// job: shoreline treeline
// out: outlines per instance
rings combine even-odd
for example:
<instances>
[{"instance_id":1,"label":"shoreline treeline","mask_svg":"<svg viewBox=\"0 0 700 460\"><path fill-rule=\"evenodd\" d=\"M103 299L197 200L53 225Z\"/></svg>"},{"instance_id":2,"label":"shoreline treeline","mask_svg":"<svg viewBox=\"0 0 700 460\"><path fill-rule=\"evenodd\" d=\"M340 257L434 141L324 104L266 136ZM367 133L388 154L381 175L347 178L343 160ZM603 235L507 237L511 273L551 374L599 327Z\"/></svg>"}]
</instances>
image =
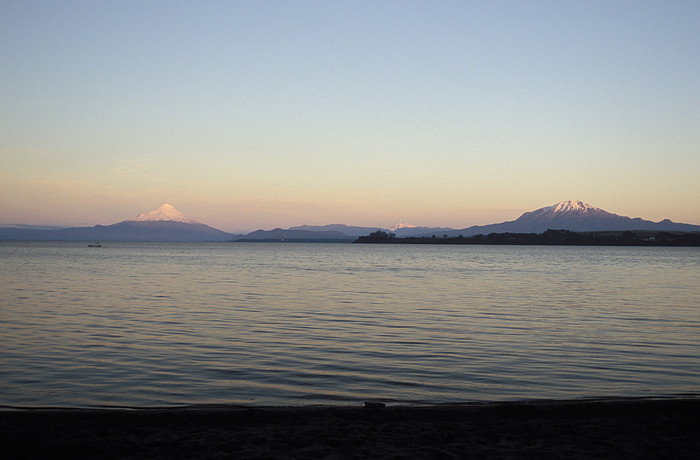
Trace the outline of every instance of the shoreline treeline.
<instances>
[{"instance_id":1,"label":"shoreline treeline","mask_svg":"<svg viewBox=\"0 0 700 460\"><path fill-rule=\"evenodd\" d=\"M353 243L393 244L469 244L492 245L585 245L630 246L700 246L700 233L696 232L637 231L613 231L579 232L564 230L554 230L550 229L542 233L491 233L487 235L480 234L466 237L461 235L455 237L446 235L440 236L436 235L421 237L396 237L394 233L389 233L379 230L368 235L360 237Z\"/></svg>"}]
</instances>

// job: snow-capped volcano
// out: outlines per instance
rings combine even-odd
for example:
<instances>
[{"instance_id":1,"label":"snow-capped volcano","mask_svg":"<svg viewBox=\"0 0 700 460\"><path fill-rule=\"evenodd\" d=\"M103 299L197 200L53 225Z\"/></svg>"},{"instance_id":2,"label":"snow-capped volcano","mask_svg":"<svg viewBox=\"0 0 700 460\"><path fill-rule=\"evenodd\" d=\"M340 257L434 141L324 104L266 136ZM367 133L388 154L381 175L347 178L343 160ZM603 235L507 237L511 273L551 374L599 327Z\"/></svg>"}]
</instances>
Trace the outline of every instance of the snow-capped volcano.
<instances>
[{"instance_id":1,"label":"snow-capped volcano","mask_svg":"<svg viewBox=\"0 0 700 460\"><path fill-rule=\"evenodd\" d=\"M608 212L602 209L588 205L580 201L571 200L561 202L532 211L523 213L520 217L513 222L515 232L540 232L550 229L566 229L576 231L618 230L635 229L640 229L651 222L643 222L639 219L635 220L628 217Z\"/></svg>"},{"instance_id":2,"label":"snow-capped volcano","mask_svg":"<svg viewBox=\"0 0 700 460\"><path fill-rule=\"evenodd\" d=\"M92 227L79 227L56 230L37 230L29 232L20 232L8 233L15 239L61 240L108 241L163 241L184 242L207 241L229 241L238 235L227 233L189 218L169 204L165 204L156 210L138 215L136 218L109 225L96 225Z\"/></svg>"},{"instance_id":3,"label":"snow-capped volcano","mask_svg":"<svg viewBox=\"0 0 700 460\"><path fill-rule=\"evenodd\" d=\"M467 236L482 234L509 232L516 233L540 233L550 229L563 229L575 231L604 231L637 230L690 231L698 231L698 226L671 222L670 220L664 220L660 222L654 222L637 218L632 218L612 213L577 200L561 202L524 213L517 220L481 226L474 226L464 229L447 232L450 237L460 235Z\"/></svg>"},{"instance_id":4,"label":"snow-capped volcano","mask_svg":"<svg viewBox=\"0 0 700 460\"><path fill-rule=\"evenodd\" d=\"M199 222L186 216L171 205L166 203L159 208L153 211L147 213L143 213L137 216L133 221L144 222L165 221L195 224L199 224Z\"/></svg>"},{"instance_id":5,"label":"snow-capped volcano","mask_svg":"<svg viewBox=\"0 0 700 460\"><path fill-rule=\"evenodd\" d=\"M394 231L401 229L410 228L416 228L416 225L414 225L406 223L399 223L387 229Z\"/></svg>"}]
</instances>

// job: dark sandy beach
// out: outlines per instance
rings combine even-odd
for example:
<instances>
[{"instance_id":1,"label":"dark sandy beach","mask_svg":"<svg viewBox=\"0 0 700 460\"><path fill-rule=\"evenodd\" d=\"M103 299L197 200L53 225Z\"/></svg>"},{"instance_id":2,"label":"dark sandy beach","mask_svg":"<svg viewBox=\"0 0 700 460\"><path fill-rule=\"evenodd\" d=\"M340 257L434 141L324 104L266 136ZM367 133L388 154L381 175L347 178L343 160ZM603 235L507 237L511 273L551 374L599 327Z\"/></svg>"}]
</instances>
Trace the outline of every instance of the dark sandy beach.
<instances>
[{"instance_id":1,"label":"dark sandy beach","mask_svg":"<svg viewBox=\"0 0 700 460\"><path fill-rule=\"evenodd\" d=\"M393 406L377 409L358 407L296 407L292 408L208 407L168 409L119 409L7 410L0 412L0 429L4 458L374 458L696 458L700 455L700 398L674 398L670 399L649 399L499 403L420 407Z\"/></svg>"}]
</instances>

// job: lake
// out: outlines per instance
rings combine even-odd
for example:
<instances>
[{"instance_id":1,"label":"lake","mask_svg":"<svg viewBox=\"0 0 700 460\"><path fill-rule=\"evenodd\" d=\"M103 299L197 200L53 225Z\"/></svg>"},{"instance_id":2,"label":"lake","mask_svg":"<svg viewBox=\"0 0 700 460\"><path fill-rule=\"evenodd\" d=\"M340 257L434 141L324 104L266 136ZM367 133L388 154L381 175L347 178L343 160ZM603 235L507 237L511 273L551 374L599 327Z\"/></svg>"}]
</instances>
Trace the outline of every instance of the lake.
<instances>
[{"instance_id":1,"label":"lake","mask_svg":"<svg viewBox=\"0 0 700 460\"><path fill-rule=\"evenodd\" d=\"M482 401L610 397L636 397L700 394L700 248L380 245L265 243L107 243L101 248L89 248L85 242L0 242L0 402L1 406L45 407L129 406L142 407L212 404L260 405L359 404L366 399L405 404L431 404Z\"/></svg>"}]
</instances>

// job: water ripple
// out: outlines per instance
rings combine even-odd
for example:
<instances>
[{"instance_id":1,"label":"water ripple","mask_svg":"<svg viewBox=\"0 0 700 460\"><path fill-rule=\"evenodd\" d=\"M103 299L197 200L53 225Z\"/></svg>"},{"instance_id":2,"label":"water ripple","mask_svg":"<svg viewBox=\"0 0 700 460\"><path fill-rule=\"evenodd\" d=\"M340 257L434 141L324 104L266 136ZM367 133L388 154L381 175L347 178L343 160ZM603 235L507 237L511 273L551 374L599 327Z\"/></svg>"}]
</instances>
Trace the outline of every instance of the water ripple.
<instances>
[{"instance_id":1,"label":"water ripple","mask_svg":"<svg viewBox=\"0 0 700 460\"><path fill-rule=\"evenodd\" d=\"M0 355L0 404L12 406L149 406L204 404L352 404L369 399L407 403L453 403L462 401L696 394L700 392L700 290L697 283L700 253L696 248L448 247L376 247L324 244L175 244L113 243L108 251L89 251L78 243L1 243L0 248Z\"/></svg>"}]
</instances>

